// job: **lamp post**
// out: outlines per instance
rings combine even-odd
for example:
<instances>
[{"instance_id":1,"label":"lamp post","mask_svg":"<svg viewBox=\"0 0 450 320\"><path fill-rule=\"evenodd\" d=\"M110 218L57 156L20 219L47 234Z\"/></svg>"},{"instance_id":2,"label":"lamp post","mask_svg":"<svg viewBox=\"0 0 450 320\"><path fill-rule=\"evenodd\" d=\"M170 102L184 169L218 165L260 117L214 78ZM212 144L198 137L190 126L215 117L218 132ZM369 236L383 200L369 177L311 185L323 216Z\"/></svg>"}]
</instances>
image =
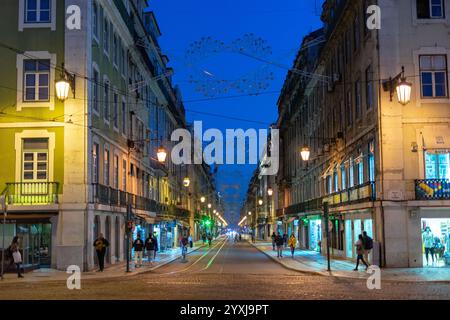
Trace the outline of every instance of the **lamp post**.
<instances>
[{"instance_id":1,"label":"lamp post","mask_svg":"<svg viewBox=\"0 0 450 320\"><path fill-rule=\"evenodd\" d=\"M70 73L65 70L64 63L62 63L62 68L61 72L60 79L55 85L56 95L58 99L62 102L63 102L68 99L70 89L72 91L75 99L75 75Z\"/></svg>"},{"instance_id":2,"label":"lamp post","mask_svg":"<svg viewBox=\"0 0 450 320\"><path fill-rule=\"evenodd\" d=\"M403 105L407 105L411 99L412 88L412 84L408 82L405 76L405 69L402 65L402 71L398 75L393 78L392 77L388 80L383 83L383 87L384 91L389 91L390 95L390 100L392 103L395 92L397 93L398 102Z\"/></svg>"},{"instance_id":3,"label":"lamp post","mask_svg":"<svg viewBox=\"0 0 450 320\"><path fill-rule=\"evenodd\" d=\"M324 214L325 222L325 232L327 239L326 238L326 243L327 263L327 270L330 271L331 271L330 259L330 249L329 251L330 246L329 227L329 217L328 202L324 202L323 205Z\"/></svg>"}]
</instances>

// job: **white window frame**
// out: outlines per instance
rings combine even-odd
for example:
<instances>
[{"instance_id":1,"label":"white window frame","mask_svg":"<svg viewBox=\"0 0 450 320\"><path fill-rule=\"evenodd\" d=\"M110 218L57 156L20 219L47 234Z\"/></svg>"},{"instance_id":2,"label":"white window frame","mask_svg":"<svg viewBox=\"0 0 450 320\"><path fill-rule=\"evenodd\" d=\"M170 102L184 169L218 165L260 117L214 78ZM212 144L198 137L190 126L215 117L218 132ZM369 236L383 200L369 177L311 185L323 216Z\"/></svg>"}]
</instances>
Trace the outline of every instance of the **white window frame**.
<instances>
[{"instance_id":1,"label":"white window frame","mask_svg":"<svg viewBox=\"0 0 450 320\"><path fill-rule=\"evenodd\" d=\"M19 9L18 30L23 33L24 29L32 28L49 28L53 31L57 30L56 29L56 7L57 3L56 0L50 0L51 11L50 14L50 22L48 23L29 23L25 22L25 17L26 11L25 13L26 0L19 0Z\"/></svg>"},{"instance_id":2,"label":"white window frame","mask_svg":"<svg viewBox=\"0 0 450 320\"><path fill-rule=\"evenodd\" d=\"M420 78L408 78L408 81L413 82L413 93L415 90L416 106L419 107L425 104L427 105L432 104L448 104L450 100L450 95L448 91L449 82L450 78L449 68L448 64L450 56L450 49L445 48L441 47L423 47L418 50L413 51L414 63L414 74L420 75L420 56L425 55L447 55L447 98L422 98L422 83Z\"/></svg>"},{"instance_id":3,"label":"white window frame","mask_svg":"<svg viewBox=\"0 0 450 320\"><path fill-rule=\"evenodd\" d=\"M17 54L16 62L17 76L17 87L16 110L20 111L24 108L48 108L53 111L55 108L55 75L56 55L45 51L28 51L21 54ZM44 60L50 60L49 94L49 100L41 102L37 101L24 101L24 93L25 89L24 76L24 60L31 60L29 59Z\"/></svg>"},{"instance_id":4,"label":"white window frame","mask_svg":"<svg viewBox=\"0 0 450 320\"><path fill-rule=\"evenodd\" d=\"M23 74L24 79L23 98L24 103L47 102L50 100L50 94L51 96L50 87L50 73L51 65L48 66L48 71L41 71L37 70L29 71L24 70L24 76ZM41 87L39 86L40 80L42 75L46 75L48 78L48 84L46 87L48 90L48 99L44 100L40 100L39 97L39 91ZM34 85L29 88L34 88L34 99L30 100L26 100L27 90L28 87L26 83L26 79L28 75L32 75L35 77L35 81ZM33 61L36 66L37 61L41 61L42 60L28 59L23 60L26 61ZM48 60L43 60L46 61L50 61Z\"/></svg>"},{"instance_id":5,"label":"white window frame","mask_svg":"<svg viewBox=\"0 0 450 320\"><path fill-rule=\"evenodd\" d=\"M101 101L104 99L100 99L100 93L102 92L101 87L102 89L101 82L101 75L97 63L93 62L92 65L92 83L91 81L92 87L92 110L95 115L98 116L100 115L101 105ZM96 104L98 109L96 110L94 107L95 104L94 99L94 92L96 86L97 92L97 100ZM97 72L98 76L98 81L97 85L94 81L94 71Z\"/></svg>"},{"instance_id":6,"label":"white window frame","mask_svg":"<svg viewBox=\"0 0 450 320\"><path fill-rule=\"evenodd\" d=\"M111 154L109 146L106 144L105 143L103 150L103 185L109 187L111 182L110 179L110 174ZM106 155L108 155L108 159L107 160Z\"/></svg>"},{"instance_id":7,"label":"white window frame","mask_svg":"<svg viewBox=\"0 0 450 320\"><path fill-rule=\"evenodd\" d=\"M113 92L113 97L112 101L113 107L113 115L112 122L114 131L118 132L119 134L119 110L120 98L116 87L114 87Z\"/></svg>"},{"instance_id":8,"label":"white window frame","mask_svg":"<svg viewBox=\"0 0 450 320\"><path fill-rule=\"evenodd\" d=\"M417 10L416 0L411 0L412 4L411 7L412 9L413 25L416 26L420 24L441 24L443 23L450 27L450 5L446 4L444 4L444 8L443 12L445 17L439 18L420 19L416 16L418 15ZM431 8L431 0L430 1L430 10Z\"/></svg>"},{"instance_id":9,"label":"white window frame","mask_svg":"<svg viewBox=\"0 0 450 320\"><path fill-rule=\"evenodd\" d=\"M100 18L100 4L95 0L93 0L92 17L92 29L93 39L97 42L95 43L99 44L100 32L101 29L99 24ZM95 13L94 6L97 10L97 14L95 17L94 11ZM95 24L97 27L97 32L95 32L95 27L94 29Z\"/></svg>"},{"instance_id":10,"label":"white window frame","mask_svg":"<svg viewBox=\"0 0 450 320\"><path fill-rule=\"evenodd\" d=\"M443 72L443 70L424 70L420 69L420 73L421 93L421 98L424 99L444 99L449 96L448 95L448 66L447 56L445 55L420 55L419 58L419 68L420 66L420 58L426 56L430 57L439 56L444 57L446 62L446 67L445 71L447 71L447 72ZM436 73L444 73L446 74L445 85L445 95L444 97L440 96L436 96ZM431 74L432 78L432 83L431 83L433 94L432 92L432 96L427 96L426 98L423 94L423 90L422 75L424 73Z\"/></svg>"},{"instance_id":11,"label":"white window frame","mask_svg":"<svg viewBox=\"0 0 450 320\"><path fill-rule=\"evenodd\" d=\"M111 35L110 24L109 20L105 15L103 18L102 24L103 38L102 44L104 53L109 59L110 56L110 33ZM106 40L106 44L105 42Z\"/></svg>"},{"instance_id":12,"label":"white window frame","mask_svg":"<svg viewBox=\"0 0 450 320\"><path fill-rule=\"evenodd\" d=\"M28 150L22 149L22 182L48 182L49 176L49 153L48 148L45 151L44 149L40 150L36 149L32 150ZM38 163L43 163L43 161L46 165L46 179L39 179L37 176L39 171L44 171L42 170L38 170ZM25 170L25 162L33 162L33 170ZM25 171L32 172L34 177L31 179L25 179ZM33 161L25 161L25 154L33 154ZM38 160L38 159L39 154L46 154L46 161ZM32 139L37 139L35 138L24 138L22 142L23 144L25 140ZM45 139L49 138L42 138Z\"/></svg>"},{"instance_id":13,"label":"white window frame","mask_svg":"<svg viewBox=\"0 0 450 320\"><path fill-rule=\"evenodd\" d=\"M127 183L128 167L128 163L125 157L122 158L121 167L121 174L122 172L121 181L121 185L122 191L126 192L127 190ZM125 167L124 165L125 163Z\"/></svg>"},{"instance_id":14,"label":"white window frame","mask_svg":"<svg viewBox=\"0 0 450 320\"><path fill-rule=\"evenodd\" d=\"M127 131L128 127L127 118L128 120L127 114L128 116L127 110L126 99L123 95L122 97L121 104L121 126L120 130L123 137L126 138L127 138ZM122 107L125 106L125 108Z\"/></svg>"},{"instance_id":15,"label":"white window frame","mask_svg":"<svg viewBox=\"0 0 450 320\"><path fill-rule=\"evenodd\" d=\"M98 142L96 141L94 141L92 145L92 183L99 183L99 172L100 160L100 146ZM96 152L94 155L94 151Z\"/></svg>"},{"instance_id":16,"label":"white window frame","mask_svg":"<svg viewBox=\"0 0 450 320\"><path fill-rule=\"evenodd\" d=\"M113 164L113 188L117 190L119 190L119 186L120 182L119 178L120 174L120 160L121 158L118 152L115 151L114 153ZM117 163L116 161L117 159Z\"/></svg>"},{"instance_id":17,"label":"white window frame","mask_svg":"<svg viewBox=\"0 0 450 320\"><path fill-rule=\"evenodd\" d=\"M48 169L47 181L52 182L54 181L54 155L56 136L55 132L49 132L46 130L26 130L15 134L15 149L16 155L15 178L15 182L22 182L22 167L23 143L24 139L43 138L48 138L48 164L47 171Z\"/></svg>"}]
</instances>

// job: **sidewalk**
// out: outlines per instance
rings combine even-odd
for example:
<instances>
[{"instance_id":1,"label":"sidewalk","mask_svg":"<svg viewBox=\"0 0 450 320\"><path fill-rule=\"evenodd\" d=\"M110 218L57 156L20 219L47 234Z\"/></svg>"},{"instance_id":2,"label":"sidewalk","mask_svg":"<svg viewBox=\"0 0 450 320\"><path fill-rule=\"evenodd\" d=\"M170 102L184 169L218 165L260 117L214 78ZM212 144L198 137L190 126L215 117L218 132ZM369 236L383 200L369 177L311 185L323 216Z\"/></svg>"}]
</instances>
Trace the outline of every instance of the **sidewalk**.
<instances>
[{"instance_id":1,"label":"sidewalk","mask_svg":"<svg viewBox=\"0 0 450 320\"><path fill-rule=\"evenodd\" d=\"M142 266L135 269L133 258L130 262L130 272L126 273L126 262L122 262L112 265L106 266L104 272L97 272L94 270L82 273L81 276L82 280L103 279L109 279L126 276L134 276L139 274L153 271L181 257L181 248L175 248L177 249L167 250L163 253L158 252L154 261L150 265L145 257ZM23 279L17 278L17 273L5 273L3 280L0 280L0 288L2 283L29 282L52 281L66 281L70 275L64 271L61 271L53 269L38 269L25 274ZM204 246L202 240L194 243L193 249L188 248L188 254L198 250Z\"/></svg>"},{"instance_id":2,"label":"sidewalk","mask_svg":"<svg viewBox=\"0 0 450 320\"><path fill-rule=\"evenodd\" d=\"M283 251L283 258L277 258L277 252L273 250L271 242L258 241L255 243L250 243L259 250L288 269L300 272L318 275L360 279L367 279L371 275L365 272L365 265L359 266L359 271L352 271L355 267L356 262L348 260L331 259L331 272L327 272L327 261L326 257L317 252L305 250L296 249L293 260L289 247ZM450 268L433 268L381 268L381 277L382 281L418 282L450 282Z\"/></svg>"}]
</instances>

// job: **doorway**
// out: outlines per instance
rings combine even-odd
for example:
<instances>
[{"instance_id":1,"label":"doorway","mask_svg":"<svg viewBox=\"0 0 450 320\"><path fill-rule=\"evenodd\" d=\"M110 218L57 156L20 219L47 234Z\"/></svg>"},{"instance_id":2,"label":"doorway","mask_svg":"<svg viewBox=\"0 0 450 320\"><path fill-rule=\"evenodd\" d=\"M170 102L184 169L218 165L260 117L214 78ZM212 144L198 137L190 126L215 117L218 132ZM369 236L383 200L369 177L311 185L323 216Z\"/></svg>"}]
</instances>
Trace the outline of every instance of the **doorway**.
<instances>
[{"instance_id":1,"label":"doorway","mask_svg":"<svg viewBox=\"0 0 450 320\"><path fill-rule=\"evenodd\" d=\"M450 267L450 218L427 218L421 220L422 253L423 267Z\"/></svg>"}]
</instances>

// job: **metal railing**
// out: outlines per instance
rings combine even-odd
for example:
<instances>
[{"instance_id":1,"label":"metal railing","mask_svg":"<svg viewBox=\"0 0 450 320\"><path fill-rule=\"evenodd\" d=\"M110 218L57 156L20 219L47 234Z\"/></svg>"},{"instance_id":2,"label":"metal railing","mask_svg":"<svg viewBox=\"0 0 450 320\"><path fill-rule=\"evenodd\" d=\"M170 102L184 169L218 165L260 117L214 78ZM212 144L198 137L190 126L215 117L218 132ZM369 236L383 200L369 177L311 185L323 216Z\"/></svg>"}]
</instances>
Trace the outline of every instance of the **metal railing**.
<instances>
[{"instance_id":1,"label":"metal railing","mask_svg":"<svg viewBox=\"0 0 450 320\"><path fill-rule=\"evenodd\" d=\"M443 200L450 199L450 180L444 179L425 179L421 180L415 180L415 192L416 200Z\"/></svg>"},{"instance_id":2,"label":"metal railing","mask_svg":"<svg viewBox=\"0 0 450 320\"><path fill-rule=\"evenodd\" d=\"M12 205L39 205L58 204L59 183L55 182L19 182L15 183L6 183L6 193L5 191L7 204Z\"/></svg>"}]
</instances>

